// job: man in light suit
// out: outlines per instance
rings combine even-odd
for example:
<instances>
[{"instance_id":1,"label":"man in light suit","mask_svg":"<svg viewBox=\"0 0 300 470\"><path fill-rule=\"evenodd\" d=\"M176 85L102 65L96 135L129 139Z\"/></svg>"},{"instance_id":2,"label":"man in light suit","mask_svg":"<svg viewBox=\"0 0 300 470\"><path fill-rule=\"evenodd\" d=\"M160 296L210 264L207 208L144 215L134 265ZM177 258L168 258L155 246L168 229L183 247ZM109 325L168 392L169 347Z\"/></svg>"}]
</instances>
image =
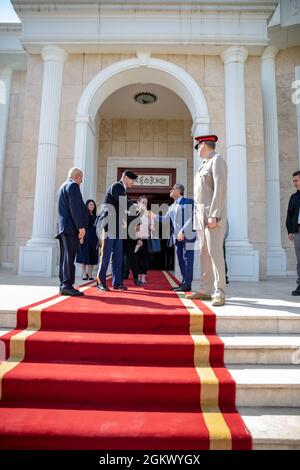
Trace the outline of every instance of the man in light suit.
<instances>
[{"instance_id":1,"label":"man in light suit","mask_svg":"<svg viewBox=\"0 0 300 470\"><path fill-rule=\"evenodd\" d=\"M185 188L182 184L176 183L170 191L170 196L175 202L170 206L166 215L164 216L153 216L163 222L169 221L171 225L171 238L176 247L176 253L182 277L182 281L180 285L172 290L183 292L190 292L193 279L194 247L194 243L197 235L193 229L193 221L194 203L193 199L184 197L184 192Z\"/></svg>"},{"instance_id":2,"label":"man in light suit","mask_svg":"<svg viewBox=\"0 0 300 470\"><path fill-rule=\"evenodd\" d=\"M80 240L84 238L86 226L88 222L87 217L87 211L80 190L80 184L82 183L83 175L82 171L77 168L71 168L68 174L68 178L61 186L58 193L58 203L57 232L56 237L59 241L60 247L60 261L59 265L60 291L61 295L76 296L80 296L84 294L73 287L75 280L75 258Z\"/></svg>"},{"instance_id":3,"label":"man in light suit","mask_svg":"<svg viewBox=\"0 0 300 470\"><path fill-rule=\"evenodd\" d=\"M226 204L227 190L227 166L225 161L220 154L215 152L215 146L218 139L214 134L207 136L201 136L196 138L197 143L195 147L198 151L199 156L202 160L202 164L196 174L194 180L195 220L195 224L200 244L200 254L201 272L200 287L199 291L185 297L192 299L211 300L212 285L214 276L214 292L212 306L221 306L225 304L225 293L226 285L225 266L223 250L223 245L227 224Z\"/></svg>"}]
</instances>

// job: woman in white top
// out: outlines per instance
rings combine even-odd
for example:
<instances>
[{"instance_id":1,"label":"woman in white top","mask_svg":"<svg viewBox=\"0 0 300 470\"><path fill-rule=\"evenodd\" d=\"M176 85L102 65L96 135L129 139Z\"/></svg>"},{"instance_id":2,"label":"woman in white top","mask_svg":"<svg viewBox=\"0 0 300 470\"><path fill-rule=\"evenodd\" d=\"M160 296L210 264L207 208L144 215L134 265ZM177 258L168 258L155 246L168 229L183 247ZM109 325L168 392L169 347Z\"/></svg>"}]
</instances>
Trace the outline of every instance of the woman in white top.
<instances>
[{"instance_id":1,"label":"woman in white top","mask_svg":"<svg viewBox=\"0 0 300 470\"><path fill-rule=\"evenodd\" d=\"M140 219L140 223L137 229L136 235L138 239L136 247L136 251L139 273L139 279L144 285L146 282L146 278L147 272L149 268L149 260L148 243L147 241L150 235L150 234L154 232L154 223L152 219L148 217L148 213L147 208L148 200L146 196L141 196L138 200L138 207L142 210L142 215Z\"/></svg>"}]
</instances>

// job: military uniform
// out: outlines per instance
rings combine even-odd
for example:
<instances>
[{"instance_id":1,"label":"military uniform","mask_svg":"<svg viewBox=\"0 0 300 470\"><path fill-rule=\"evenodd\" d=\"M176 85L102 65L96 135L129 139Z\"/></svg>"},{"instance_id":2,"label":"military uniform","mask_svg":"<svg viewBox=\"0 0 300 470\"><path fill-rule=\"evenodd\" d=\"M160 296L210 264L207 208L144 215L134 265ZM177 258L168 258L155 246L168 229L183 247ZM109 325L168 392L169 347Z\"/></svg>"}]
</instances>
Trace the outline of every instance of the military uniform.
<instances>
[{"instance_id":1,"label":"military uniform","mask_svg":"<svg viewBox=\"0 0 300 470\"><path fill-rule=\"evenodd\" d=\"M215 293L225 297L226 280L225 273L225 267L223 251L223 245L227 224L226 204L227 182L227 166L225 160L217 153L212 151L194 176L195 225L200 243L200 257L201 269L200 292L210 296L213 282L212 275L214 276L214 283ZM217 218L217 227L213 229L208 229L208 218Z\"/></svg>"}]
</instances>

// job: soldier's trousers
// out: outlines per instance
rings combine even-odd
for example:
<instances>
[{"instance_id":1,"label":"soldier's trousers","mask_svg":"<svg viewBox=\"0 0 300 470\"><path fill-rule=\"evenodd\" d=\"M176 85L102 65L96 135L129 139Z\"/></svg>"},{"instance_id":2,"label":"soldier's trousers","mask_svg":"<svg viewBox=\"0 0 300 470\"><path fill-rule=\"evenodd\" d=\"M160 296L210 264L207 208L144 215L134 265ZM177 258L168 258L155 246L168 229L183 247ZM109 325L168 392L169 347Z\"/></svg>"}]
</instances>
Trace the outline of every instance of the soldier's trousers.
<instances>
[{"instance_id":1,"label":"soldier's trousers","mask_svg":"<svg viewBox=\"0 0 300 470\"><path fill-rule=\"evenodd\" d=\"M215 293L225 293L226 287L225 264L224 260L223 245L226 230L226 226L219 226L214 229L209 229L206 227L204 232L198 234L201 241L202 238L202 248L200 251L200 264L201 268L200 291L210 295L212 290L213 284Z\"/></svg>"}]
</instances>

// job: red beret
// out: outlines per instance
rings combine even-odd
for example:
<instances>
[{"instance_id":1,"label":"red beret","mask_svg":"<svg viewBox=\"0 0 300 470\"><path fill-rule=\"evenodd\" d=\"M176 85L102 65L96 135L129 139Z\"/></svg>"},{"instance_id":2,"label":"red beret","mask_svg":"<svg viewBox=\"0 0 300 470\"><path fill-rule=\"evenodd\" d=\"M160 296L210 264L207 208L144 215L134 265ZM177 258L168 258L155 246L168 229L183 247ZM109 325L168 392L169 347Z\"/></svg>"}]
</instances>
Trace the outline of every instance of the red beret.
<instances>
[{"instance_id":1,"label":"red beret","mask_svg":"<svg viewBox=\"0 0 300 470\"><path fill-rule=\"evenodd\" d=\"M215 135L207 135L205 136L199 136L194 139L197 141L197 142L195 146L196 151L197 149L199 144L204 141L211 141L216 142L218 141L218 137Z\"/></svg>"}]
</instances>

